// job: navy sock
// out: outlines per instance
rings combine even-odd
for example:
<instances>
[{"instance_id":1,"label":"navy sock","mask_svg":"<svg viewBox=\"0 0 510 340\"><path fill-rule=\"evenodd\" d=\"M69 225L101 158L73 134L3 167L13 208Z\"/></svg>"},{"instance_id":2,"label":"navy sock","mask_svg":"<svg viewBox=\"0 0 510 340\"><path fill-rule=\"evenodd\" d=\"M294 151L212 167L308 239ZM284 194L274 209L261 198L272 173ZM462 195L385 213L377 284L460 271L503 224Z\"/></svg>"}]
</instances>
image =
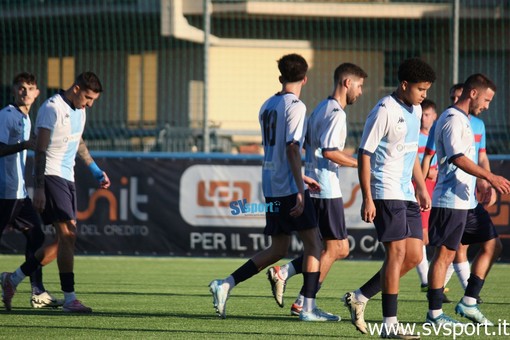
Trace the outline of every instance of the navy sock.
<instances>
[{"instance_id":1,"label":"navy sock","mask_svg":"<svg viewBox=\"0 0 510 340\"><path fill-rule=\"evenodd\" d=\"M382 296L382 307L383 317L393 317L397 316L397 302L398 294L387 294L383 293Z\"/></svg>"},{"instance_id":2,"label":"navy sock","mask_svg":"<svg viewBox=\"0 0 510 340\"><path fill-rule=\"evenodd\" d=\"M380 279L381 281L380 271L379 271L370 279L361 287L360 286L360 290L364 296L370 299L375 295L381 291L381 284Z\"/></svg>"},{"instance_id":3,"label":"navy sock","mask_svg":"<svg viewBox=\"0 0 510 340\"><path fill-rule=\"evenodd\" d=\"M442 309L443 297L443 293L444 289L443 287L438 289L432 289L429 287L427 294L428 302L429 306L429 310L437 310Z\"/></svg>"},{"instance_id":4,"label":"navy sock","mask_svg":"<svg viewBox=\"0 0 510 340\"><path fill-rule=\"evenodd\" d=\"M26 261L20 266L21 271L27 276L34 272L39 266L40 268L40 262L32 255L30 255L26 257Z\"/></svg>"},{"instance_id":5,"label":"navy sock","mask_svg":"<svg viewBox=\"0 0 510 340\"><path fill-rule=\"evenodd\" d=\"M295 269L297 275L303 272L303 255L300 256L292 260L291 262Z\"/></svg>"},{"instance_id":6,"label":"navy sock","mask_svg":"<svg viewBox=\"0 0 510 340\"><path fill-rule=\"evenodd\" d=\"M299 294L303 296L305 296L304 291L304 286L302 286L302 287ZM319 281L317 288L317 292L315 293L318 293L322 285Z\"/></svg>"},{"instance_id":7,"label":"navy sock","mask_svg":"<svg viewBox=\"0 0 510 340\"><path fill-rule=\"evenodd\" d=\"M74 274L75 273L72 272L68 273L59 273L61 284L61 288L63 292L74 292Z\"/></svg>"},{"instance_id":8,"label":"navy sock","mask_svg":"<svg viewBox=\"0 0 510 340\"><path fill-rule=\"evenodd\" d=\"M244 264L231 274L235 281L236 285L250 278L258 273L259 271L254 262L250 259Z\"/></svg>"},{"instance_id":9,"label":"navy sock","mask_svg":"<svg viewBox=\"0 0 510 340\"><path fill-rule=\"evenodd\" d=\"M318 281L320 276L320 272L303 272L303 285L302 290L303 294L302 295L307 298L315 298L318 288Z\"/></svg>"},{"instance_id":10,"label":"navy sock","mask_svg":"<svg viewBox=\"0 0 510 340\"><path fill-rule=\"evenodd\" d=\"M30 280L32 289L32 293L38 295L46 291L44 285L43 286L42 272L42 268L40 265L30 276Z\"/></svg>"},{"instance_id":11,"label":"navy sock","mask_svg":"<svg viewBox=\"0 0 510 340\"><path fill-rule=\"evenodd\" d=\"M481 291L484 284L484 280L483 280L474 274L472 272L468 280L468 284L465 291L465 296L476 298L479 296L480 292Z\"/></svg>"}]
</instances>

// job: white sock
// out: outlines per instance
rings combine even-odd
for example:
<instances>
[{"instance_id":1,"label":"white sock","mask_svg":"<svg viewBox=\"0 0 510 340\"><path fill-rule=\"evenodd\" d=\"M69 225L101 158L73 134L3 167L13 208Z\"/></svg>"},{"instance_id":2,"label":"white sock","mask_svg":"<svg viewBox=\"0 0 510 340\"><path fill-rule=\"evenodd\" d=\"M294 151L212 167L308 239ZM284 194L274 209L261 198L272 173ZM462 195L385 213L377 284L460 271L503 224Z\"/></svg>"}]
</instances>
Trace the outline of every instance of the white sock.
<instances>
[{"instance_id":1,"label":"white sock","mask_svg":"<svg viewBox=\"0 0 510 340\"><path fill-rule=\"evenodd\" d=\"M442 314L443 314L443 310L441 309L437 309L439 310L429 310L428 313L431 318L434 319L438 317Z\"/></svg>"},{"instance_id":2,"label":"white sock","mask_svg":"<svg viewBox=\"0 0 510 340\"><path fill-rule=\"evenodd\" d=\"M74 291L72 292L64 292L64 296L65 302L63 303L69 303L75 300L76 300L76 295Z\"/></svg>"},{"instance_id":3,"label":"white sock","mask_svg":"<svg viewBox=\"0 0 510 340\"><path fill-rule=\"evenodd\" d=\"M477 299L472 297L464 296L463 295L462 301L464 304L469 306L476 305L477 303Z\"/></svg>"},{"instance_id":4,"label":"white sock","mask_svg":"<svg viewBox=\"0 0 510 340\"><path fill-rule=\"evenodd\" d=\"M455 270L454 271L453 263L451 263L447 269L446 274L444 286L445 288L447 284L448 283Z\"/></svg>"},{"instance_id":5,"label":"white sock","mask_svg":"<svg viewBox=\"0 0 510 340\"><path fill-rule=\"evenodd\" d=\"M426 246L423 246L423 257L421 262L420 262L416 268L419 277L422 285L424 285L424 286L428 284L428 275L429 265L427 257L426 248Z\"/></svg>"},{"instance_id":6,"label":"white sock","mask_svg":"<svg viewBox=\"0 0 510 340\"><path fill-rule=\"evenodd\" d=\"M295 304L302 307L304 302L304 296L300 294L299 294L294 303Z\"/></svg>"},{"instance_id":7,"label":"white sock","mask_svg":"<svg viewBox=\"0 0 510 340\"><path fill-rule=\"evenodd\" d=\"M18 267L14 273L12 273L10 278L12 283L16 288L19 284L26 276L22 271L20 267Z\"/></svg>"},{"instance_id":8,"label":"white sock","mask_svg":"<svg viewBox=\"0 0 510 340\"><path fill-rule=\"evenodd\" d=\"M316 307L316 302L315 298L308 298L304 297L303 302L303 311L308 312L309 312L313 311Z\"/></svg>"},{"instance_id":9,"label":"white sock","mask_svg":"<svg viewBox=\"0 0 510 340\"><path fill-rule=\"evenodd\" d=\"M386 326L388 330L392 328L390 327L395 327L398 323L398 321L397 316L393 316L391 317L383 317L383 322Z\"/></svg>"},{"instance_id":10,"label":"white sock","mask_svg":"<svg viewBox=\"0 0 510 340\"><path fill-rule=\"evenodd\" d=\"M355 298L359 301L365 303L366 303L370 300L365 296L364 296L360 289L358 289L353 293L355 294Z\"/></svg>"},{"instance_id":11,"label":"white sock","mask_svg":"<svg viewBox=\"0 0 510 340\"><path fill-rule=\"evenodd\" d=\"M281 266L280 269L280 273L282 277L282 279L286 280L295 275L296 275L296 271L294 265L291 263L293 262L290 262L286 264Z\"/></svg>"},{"instance_id":12,"label":"white sock","mask_svg":"<svg viewBox=\"0 0 510 340\"><path fill-rule=\"evenodd\" d=\"M227 285L228 289L228 293L229 292L235 287L235 281L232 275L228 276L223 282L224 285Z\"/></svg>"},{"instance_id":13,"label":"white sock","mask_svg":"<svg viewBox=\"0 0 510 340\"><path fill-rule=\"evenodd\" d=\"M468 280L470 275L470 266L468 261L467 261L459 263L455 263L453 264L455 271L462 286L462 289L465 290L468 284Z\"/></svg>"}]
</instances>

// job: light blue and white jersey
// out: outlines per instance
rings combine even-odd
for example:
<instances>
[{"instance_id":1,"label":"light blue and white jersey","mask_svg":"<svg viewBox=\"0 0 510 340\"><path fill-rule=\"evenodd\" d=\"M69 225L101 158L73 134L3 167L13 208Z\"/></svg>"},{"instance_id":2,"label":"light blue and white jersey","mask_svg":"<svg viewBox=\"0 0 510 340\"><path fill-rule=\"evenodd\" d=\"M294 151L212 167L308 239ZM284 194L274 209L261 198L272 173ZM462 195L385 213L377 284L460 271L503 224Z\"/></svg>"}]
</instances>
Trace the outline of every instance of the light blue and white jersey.
<instances>
[{"instance_id":1,"label":"light blue and white jersey","mask_svg":"<svg viewBox=\"0 0 510 340\"><path fill-rule=\"evenodd\" d=\"M347 134L346 123L346 115L338 101L331 97L322 101L311 114L307 122L307 128L305 142L305 172L306 176L313 178L319 183L321 188L320 193L311 193L312 197L329 199L342 197L339 176L339 165L323 157L322 152L325 151L343 150Z\"/></svg>"},{"instance_id":2,"label":"light blue and white jersey","mask_svg":"<svg viewBox=\"0 0 510 340\"><path fill-rule=\"evenodd\" d=\"M24 175L26 162L27 150L24 150L17 153L5 156L0 158L0 199L23 199L27 197L27 191L25 185ZM30 139L31 123L30 118L25 114L20 111L14 105L9 105L0 111L0 143L8 145L17 144Z\"/></svg>"},{"instance_id":3,"label":"light blue and white jersey","mask_svg":"<svg viewBox=\"0 0 510 340\"><path fill-rule=\"evenodd\" d=\"M259 120L261 128L264 153L262 172L262 180L263 192L265 197L278 197L287 196L298 192L298 188L293 177L287 156L286 148L289 143L298 143L301 149L304 139L306 105L301 101L292 93L286 93L284 94L277 94L268 99L261 107L259 115Z\"/></svg>"},{"instance_id":4,"label":"light blue and white jersey","mask_svg":"<svg viewBox=\"0 0 510 340\"><path fill-rule=\"evenodd\" d=\"M416 201L414 190L411 179L414 165L417 156L419 132L421 121L422 110L420 105L407 106L396 99L393 93L381 99L368 115L361 140L360 151L371 156L371 190L373 199Z\"/></svg>"},{"instance_id":5,"label":"light blue and white jersey","mask_svg":"<svg viewBox=\"0 0 510 340\"><path fill-rule=\"evenodd\" d=\"M45 175L51 175L58 176L74 183L74 168L76 155L85 125L86 117L85 109L74 109L71 104L66 101L63 93L58 93L46 100L39 109L36 121L36 134L41 127L51 131L51 136L47 151Z\"/></svg>"},{"instance_id":6,"label":"light blue and white jersey","mask_svg":"<svg viewBox=\"0 0 510 340\"><path fill-rule=\"evenodd\" d=\"M486 131L485 126L483 120L473 115L469 115L470 124L474 134L476 149L475 156L475 160L478 165L478 158L480 152L486 152ZM429 136L427 140L425 151L426 154L431 155L435 155L436 149L434 137L435 133L435 127L436 123L435 121L429 132ZM434 164L438 161L430 163L432 168L432 164ZM436 160L436 157L434 156L432 160Z\"/></svg>"},{"instance_id":7,"label":"light blue and white jersey","mask_svg":"<svg viewBox=\"0 0 510 340\"><path fill-rule=\"evenodd\" d=\"M476 178L457 167L451 162L456 158L464 155L476 163L477 158L474 134L467 114L454 106L447 109L439 118L436 125L434 137L438 162L438 174L437 183L432 196L432 206L435 207L464 210L469 209L476 206L474 189L475 191Z\"/></svg>"}]
</instances>

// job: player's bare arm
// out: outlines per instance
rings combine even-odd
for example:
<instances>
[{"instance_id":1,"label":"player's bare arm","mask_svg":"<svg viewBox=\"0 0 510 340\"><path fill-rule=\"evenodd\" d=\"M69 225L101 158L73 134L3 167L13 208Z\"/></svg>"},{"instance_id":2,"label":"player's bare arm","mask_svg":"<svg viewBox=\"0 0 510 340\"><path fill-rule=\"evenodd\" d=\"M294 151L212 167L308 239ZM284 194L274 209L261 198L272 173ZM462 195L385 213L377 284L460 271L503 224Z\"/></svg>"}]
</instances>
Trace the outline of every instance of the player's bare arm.
<instances>
[{"instance_id":1,"label":"player's bare arm","mask_svg":"<svg viewBox=\"0 0 510 340\"><path fill-rule=\"evenodd\" d=\"M303 175L303 179L304 183L308 186L308 188L311 192L318 193L320 192L320 185L317 181L312 178L305 175Z\"/></svg>"},{"instance_id":2,"label":"player's bare arm","mask_svg":"<svg viewBox=\"0 0 510 340\"><path fill-rule=\"evenodd\" d=\"M301 172L301 160L300 147L298 143L291 143L287 145L286 150L287 156L294 179L298 189L296 200L296 205L291 209L290 214L291 216L296 217L301 215L304 209L304 183Z\"/></svg>"},{"instance_id":3,"label":"player's bare arm","mask_svg":"<svg viewBox=\"0 0 510 340\"><path fill-rule=\"evenodd\" d=\"M368 223L372 223L376 215L376 209L372 197L371 193L370 180L370 156L360 151L358 157L358 174L362 195L361 216L362 220Z\"/></svg>"},{"instance_id":4,"label":"player's bare arm","mask_svg":"<svg viewBox=\"0 0 510 340\"><path fill-rule=\"evenodd\" d=\"M101 188L106 189L111 185L109 178L106 173L98 168L91 155L86 145L85 141L81 137L80 142L78 149L78 155L85 163L91 170L94 176L99 182Z\"/></svg>"},{"instance_id":5,"label":"player's bare arm","mask_svg":"<svg viewBox=\"0 0 510 340\"><path fill-rule=\"evenodd\" d=\"M41 213L44 209L46 201L44 185L44 177L46 166L46 153L49 143L50 143L51 131L43 128L39 128L36 142L35 153L35 162L34 166L35 182L35 188L34 193L33 202L34 208Z\"/></svg>"},{"instance_id":6,"label":"player's bare arm","mask_svg":"<svg viewBox=\"0 0 510 340\"><path fill-rule=\"evenodd\" d=\"M93 162L93 158L92 158L86 145L83 139L81 137L78 149L78 156L84 161L87 166L91 164Z\"/></svg>"},{"instance_id":7,"label":"player's bare arm","mask_svg":"<svg viewBox=\"0 0 510 340\"><path fill-rule=\"evenodd\" d=\"M427 189L423 175L421 166L420 165L418 156L416 156L413 168L413 177L416 187L416 198L419 206L422 211L426 211L430 210L431 206L431 199Z\"/></svg>"},{"instance_id":8,"label":"player's bare arm","mask_svg":"<svg viewBox=\"0 0 510 340\"><path fill-rule=\"evenodd\" d=\"M466 172L476 177L487 180L498 192L502 194L506 194L510 193L510 182L505 178L501 176L496 175L485 169L479 166L472 161L466 156L462 155L462 156L455 158L452 163Z\"/></svg>"},{"instance_id":9,"label":"player's bare arm","mask_svg":"<svg viewBox=\"0 0 510 340\"><path fill-rule=\"evenodd\" d=\"M425 179L430 179L435 181L437 178L437 169L435 168L431 168L430 165L432 160L434 156L433 154L427 154L425 151L421 164L422 174Z\"/></svg>"},{"instance_id":10,"label":"player's bare arm","mask_svg":"<svg viewBox=\"0 0 510 340\"><path fill-rule=\"evenodd\" d=\"M487 207L496 203L497 197L495 190L488 181L483 179L477 178L477 200L483 205ZM490 163L486 151L480 151L478 158L478 165L486 170L491 171L490 167Z\"/></svg>"},{"instance_id":11,"label":"player's bare arm","mask_svg":"<svg viewBox=\"0 0 510 340\"><path fill-rule=\"evenodd\" d=\"M358 167L358 163L357 159L340 150L331 150L329 151L324 151L322 152L323 156L324 157L333 162L341 166L352 167L356 168Z\"/></svg>"}]
</instances>

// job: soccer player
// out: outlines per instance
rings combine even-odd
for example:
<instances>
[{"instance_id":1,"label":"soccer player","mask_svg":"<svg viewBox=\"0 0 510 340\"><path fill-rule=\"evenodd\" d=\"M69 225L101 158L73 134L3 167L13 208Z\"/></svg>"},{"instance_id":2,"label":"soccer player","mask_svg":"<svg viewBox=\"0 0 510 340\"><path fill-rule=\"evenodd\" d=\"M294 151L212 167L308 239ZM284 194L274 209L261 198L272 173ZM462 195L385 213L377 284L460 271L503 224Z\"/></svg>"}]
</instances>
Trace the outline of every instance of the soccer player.
<instances>
[{"instance_id":1,"label":"soccer player","mask_svg":"<svg viewBox=\"0 0 510 340\"><path fill-rule=\"evenodd\" d=\"M305 174L319 183L320 192L310 192L318 219L319 227L324 246L320 262L319 288L322 285L331 267L336 260L345 258L349 253L348 235L345 223L342 195L340 184L339 171L341 166L357 167L357 159L347 154L343 151L347 135L346 114L344 109L348 105L354 104L361 95L364 80L367 76L366 72L358 66L351 63L343 63L336 68L333 75L334 87L331 96L321 102L308 118L305 145L306 155ZM281 308L284 304L283 295L287 280L294 275L301 272L302 264L302 255L292 261L282 266L271 267L267 272L268 277L276 301ZM303 289L291 307L291 315L299 315L303 305L304 298Z\"/></svg>"},{"instance_id":2,"label":"soccer player","mask_svg":"<svg viewBox=\"0 0 510 340\"><path fill-rule=\"evenodd\" d=\"M420 163L421 164L424 157L427 141L432 127L437 117L437 108L435 102L429 99L425 99L421 104L422 110L421 124L418 145L418 155ZM417 265L416 269L421 282L421 289L424 293L428 288L428 280L427 278L429 266L427 256L426 246L428 245L428 221L430 213L430 209L425 211L421 211L421 215L423 234L423 257L421 262ZM434 188L437 176L437 165L436 158L433 156L428 173L423 173L428 193L431 197Z\"/></svg>"},{"instance_id":3,"label":"soccer player","mask_svg":"<svg viewBox=\"0 0 510 340\"><path fill-rule=\"evenodd\" d=\"M58 241L57 259L61 286L65 300L63 307L64 312L79 313L91 313L92 309L82 304L76 297L74 286L74 251L77 231L76 218L76 195L74 173L75 158L76 154L83 160L99 183L100 187L105 189L110 186L110 181L107 175L97 165L92 158L82 137L86 119L86 108L91 108L102 92L102 86L98 77L93 72L85 72L78 75L74 83L67 90L59 92L45 101L39 110L36 122L37 142L35 152L35 189L33 202L36 209L41 212L44 223L54 225Z\"/></svg>"},{"instance_id":4,"label":"soccer player","mask_svg":"<svg viewBox=\"0 0 510 340\"><path fill-rule=\"evenodd\" d=\"M302 240L304 249L303 269L304 283L304 304L298 319L305 321L338 321L339 317L322 311L316 306L315 299L320 274L319 270L321 250L321 242L313 207L308 190L305 190L303 177L301 173L301 150L304 138L306 106L299 98L302 88L307 82L306 74L308 67L306 60L298 54L287 54L278 61L278 68L281 74L278 79L282 85L281 91L271 97L262 105L259 115L264 151L262 175L262 186L266 202L279 206L279 212L266 212L266 226L263 233L271 236L272 241L269 247L259 252L226 278L213 280L208 286L213 297L213 305L220 318L226 318L226 302L234 286L252 277L268 266L278 261L286 255L291 241L291 232L296 231Z\"/></svg>"},{"instance_id":5,"label":"soccer player","mask_svg":"<svg viewBox=\"0 0 510 340\"><path fill-rule=\"evenodd\" d=\"M29 116L30 110L39 93L36 78L32 73L22 72L14 77L13 84L13 91L14 103L7 106L0 111L0 171L2 175L0 182L0 236L7 225L17 229L23 233L27 240L25 254L25 262L13 273L1 273L2 299L7 310L11 309L12 300L16 287L26 276L30 275L32 290L31 305L36 308L47 307L57 307L63 305L63 300L58 300L45 290L43 283L41 263L46 264L52 261L55 257L56 244L52 243L42 250L38 251L44 242L44 235L39 217L32 205L32 202L28 195L24 178L27 150L35 148L35 140L31 135L31 122Z\"/></svg>"},{"instance_id":6,"label":"soccer player","mask_svg":"<svg viewBox=\"0 0 510 340\"><path fill-rule=\"evenodd\" d=\"M446 286L451 278L452 275L455 271L464 291L467 286L467 281L470 275L470 267L467 256L467 252L469 245L460 243L453 262L447 269L444 287L445 293L447 290ZM490 172L490 163L487 156L486 149L486 145L485 126L483 120L473 115L469 115L470 122L474 133L476 150L475 154L478 160L478 164ZM426 152L421 166L425 175L429 170L430 159L435 159L435 147L434 136L435 126L433 126L427 143ZM489 206L495 203L496 196L494 188L491 187L487 189L481 188L477 191L478 200L485 206ZM457 101L462 93L463 87L462 82L454 85L450 88L450 98L453 106ZM443 298L443 303L447 303L451 302L444 293ZM477 296L477 304L482 304L482 299Z\"/></svg>"},{"instance_id":7,"label":"soccer player","mask_svg":"<svg viewBox=\"0 0 510 340\"><path fill-rule=\"evenodd\" d=\"M437 150L438 166L438 179L433 198L433 206L430 218L429 238L431 246L435 246L435 253L429 269L429 289L427 295L429 303L429 310L426 317L426 323L439 325L460 323L443 313L442 300L446 271L453 259L460 243L468 244L483 242L482 251L473 263L472 270L464 296L455 308L455 312L477 323L493 324L479 311L476 299L483 286L486 277L493 262L502 248L488 213L475 200L476 177L486 181L480 183L484 192L490 188L489 183L499 192L505 194L510 192L510 182L503 177L492 174L489 170L477 165L477 152L469 115L477 116L483 111L488 109L496 91L496 85L483 74L473 74L466 80L462 94L457 103L445 111L438 120L434 137Z\"/></svg>"},{"instance_id":8,"label":"soccer player","mask_svg":"<svg viewBox=\"0 0 510 340\"><path fill-rule=\"evenodd\" d=\"M370 298L382 290L382 301L383 323L381 338L418 338L410 334L406 334L398 324L397 313L397 303L400 277L421 262L423 251L422 231L420 211L430 209L430 198L422 174L417 154L421 114L422 114L420 103L426 98L427 92L436 78L434 70L425 62L417 58L411 58L402 62L398 70L399 83L395 92L382 98L368 115L364 129L358 155L358 171L363 200L361 210L362 220L368 223L374 222L379 241L385 246L386 255L381 270L360 288L353 292L347 292L344 296L344 302L350 311L353 324L363 333L367 333L367 326L364 317L365 305ZM412 182L413 178L416 186L416 196Z\"/></svg>"}]
</instances>

